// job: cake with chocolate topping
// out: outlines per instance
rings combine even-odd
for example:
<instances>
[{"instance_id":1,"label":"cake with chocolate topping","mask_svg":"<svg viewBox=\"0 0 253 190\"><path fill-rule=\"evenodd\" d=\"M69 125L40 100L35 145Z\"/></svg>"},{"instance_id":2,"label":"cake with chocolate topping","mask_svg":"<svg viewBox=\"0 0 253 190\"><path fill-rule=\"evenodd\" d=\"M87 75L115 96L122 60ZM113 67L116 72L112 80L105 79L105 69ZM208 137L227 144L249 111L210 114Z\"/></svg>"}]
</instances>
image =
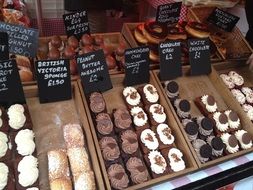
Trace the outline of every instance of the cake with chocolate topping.
<instances>
[{"instance_id":1,"label":"cake with chocolate topping","mask_svg":"<svg viewBox=\"0 0 253 190\"><path fill-rule=\"evenodd\" d=\"M228 111L225 111L226 116L227 115L229 127L229 132L233 132L241 128L241 124L240 119L238 115L235 111L230 110L226 110Z\"/></svg>"},{"instance_id":2,"label":"cake with chocolate topping","mask_svg":"<svg viewBox=\"0 0 253 190\"><path fill-rule=\"evenodd\" d=\"M133 107L130 112L133 118L133 120L134 126L136 130L142 130L150 127L148 122L148 118L147 115L144 110L140 107L136 106L137 107Z\"/></svg>"},{"instance_id":3,"label":"cake with chocolate topping","mask_svg":"<svg viewBox=\"0 0 253 190\"><path fill-rule=\"evenodd\" d=\"M239 144L237 139L235 135L232 134L232 135L228 133L223 133L221 136L221 138L226 147L225 152L227 154L231 154L235 153L239 151Z\"/></svg>"},{"instance_id":4,"label":"cake with chocolate topping","mask_svg":"<svg viewBox=\"0 0 253 190\"><path fill-rule=\"evenodd\" d=\"M113 135L114 131L113 130L113 124L109 114L107 113L99 113L96 117L96 129L98 133L98 137L102 137L106 135Z\"/></svg>"},{"instance_id":5,"label":"cake with chocolate topping","mask_svg":"<svg viewBox=\"0 0 253 190\"><path fill-rule=\"evenodd\" d=\"M244 149L248 149L252 147L252 138L251 136L247 131L243 130L239 130L235 132L235 136L239 142L240 144L241 149L246 150Z\"/></svg>"},{"instance_id":6,"label":"cake with chocolate topping","mask_svg":"<svg viewBox=\"0 0 253 190\"><path fill-rule=\"evenodd\" d=\"M144 105L148 105L158 103L159 99L159 95L156 88L151 84L145 84L147 85L138 88L138 90L141 95L142 99L144 103Z\"/></svg>"},{"instance_id":7,"label":"cake with chocolate topping","mask_svg":"<svg viewBox=\"0 0 253 190\"><path fill-rule=\"evenodd\" d=\"M225 146L220 137L210 136L207 138L207 142L212 148L212 156L215 158L219 157L223 155L223 153Z\"/></svg>"},{"instance_id":8,"label":"cake with chocolate topping","mask_svg":"<svg viewBox=\"0 0 253 190\"><path fill-rule=\"evenodd\" d=\"M196 152L200 162L202 163L206 163L210 158L212 155L212 149L210 145L205 142L206 141L199 139L197 139L192 142L193 147Z\"/></svg>"},{"instance_id":9,"label":"cake with chocolate topping","mask_svg":"<svg viewBox=\"0 0 253 190\"><path fill-rule=\"evenodd\" d=\"M176 99L174 102L174 106L176 110L177 114L178 115L180 119L184 119L192 117L190 115L190 107L191 109L190 102L188 100L184 99Z\"/></svg>"},{"instance_id":10,"label":"cake with chocolate topping","mask_svg":"<svg viewBox=\"0 0 253 190\"><path fill-rule=\"evenodd\" d=\"M215 131L217 136L218 134L218 137L221 133L225 133L229 131L229 127L228 118L226 114L222 112L215 112L213 115L213 119L216 125L215 126Z\"/></svg>"},{"instance_id":11,"label":"cake with chocolate topping","mask_svg":"<svg viewBox=\"0 0 253 190\"><path fill-rule=\"evenodd\" d=\"M164 107L162 105L158 104L153 104L151 105L146 107L147 111L148 112L150 121L152 126L157 126L162 123L166 122L166 118L167 118Z\"/></svg>"},{"instance_id":12,"label":"cake with chocolate topping","mask_svg":"<svg viewBox=\"0 0 253 190\"><path fill-rule=\"evenodd\" d=\"M168 125L163 123L164 124L159 124L154 130L154 132L155 130L157 135L156 135L159 142L159 149L162 149L172 147L175 140L175 138L172 133L171 129Z\"/></svg>"},{"instance_id":13,"label":"cake with chocolate topping","mask_svg":"<svg viewBox=\"0 0 253 190\"><path fill-rule=\"evenodd\" d=\"M6 134L2 132L0 132L0 159L1 163L3 161L7 161L12 159L11 145L10 140Z\"/></svg>"},{"instance_id":14,"label":"cake with chocolate topping","mask_svg":"<svg viewBox=\"0 0 253 190\"><path fill-rule=\"evenodd\" d=\"M213 113L217 111L217 104L213 96L209 95L203 95L203 96L196 98L194 102L195 102L196 105L199 109L203 115L208 116L208 115Z\"/></svg>"},{"instance_id":15,"label":"cake with chocolate topping","mask_svg":"<svg viewBox=\"0 0 253 190\"><path fill-rule=\"evenodd\" d=\"M115 125L115 130L117 133L123 130L124 130L128 129L132 127L132 121L131 116L127 109L125 108L119 108L115 110L113 110L114 123Z\"/></svg>"},{"instance_id":16,"label":"cake with chocolate topping","mask_svg":"<svg viewBox=\"0 0 253 190\"><path fill-rule=\"evenodd\" d=\"M198 128L199 128L197 124L193 121L189 119L185 119L181 121L183 122L182 123L184 127L184 128L189 140L192 141L197 139L198 135Z\"/></svg>"},{"instance_id":17,"label":"cake with chocolate topping","mask_svg":"<svg viewBox=\"0 0 253 190\"><path fill-rule=\"evenodd\" d=\"M100 112L105 112L106 110L106 106L105 101L102 94L97 92L95 92L91 94L89 98L90 106L91 111L95 114L102 113Z\"/></svg>"},{"instance_id":18,"label":"cake with chocolate topping","mask_svg":"<svg viewBox=\"0 0 253 190\"><path fill-rule=\"evenodd\" d=\"M159 142L156 136L156 133L150 129L146 129L142 131L137 131L137 135L140 143L140 146L144 154L148 154L150 151L158 149L159 145Z\"/></svg>"},{"instance_id":19,"label":"cake with chocolate topping","mask_svg":"<svg viewBox=\"0 0 253 190\"><path fill-rule=\"evenodd\" d=\"M199 134L200 138L204 140L213 133L214 127L214 123L211 119L207 117L206 117L201 116L197 117L197 123L199 127L198 130L199 128Z\"/></svg>"},{"instance_id":20,"label":"cake with chocolate topping","mask_svg":"<svg viewBox=\"0 0 253 190\"><path fill-rule=\"evenodd\" d=\"M141 97L137 90L133 87L127 87L123 89L123 93L124 99L126 103L126 104L128 107L130 109L135 106L139 106L142 107Z\"/></svg>"}]
</instances>

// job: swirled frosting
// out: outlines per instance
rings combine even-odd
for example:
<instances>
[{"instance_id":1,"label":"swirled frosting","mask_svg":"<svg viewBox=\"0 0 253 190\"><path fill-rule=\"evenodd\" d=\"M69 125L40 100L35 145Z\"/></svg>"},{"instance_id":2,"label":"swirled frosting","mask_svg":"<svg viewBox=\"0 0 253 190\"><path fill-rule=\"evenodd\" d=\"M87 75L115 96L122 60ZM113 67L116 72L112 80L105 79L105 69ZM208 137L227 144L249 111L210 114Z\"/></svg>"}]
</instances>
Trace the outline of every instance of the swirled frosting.
<instances>
[{"instance_id":1,"label":"swirled frosting","mask_svg":"<svg viewBox=\"0 0 253 190\"><path fill-rule=\"evenodd\" d=\"M151 166L150 166L152 171L157 174L162 174L166 170L167 164L164 158L161 154L160 152L156 151L152 151L148 154L148 158L151 164Z\"/></svg>"},{"instance_id":2,"label":"swirled frosting","mask_svg":"<svg viewBox=\"0 0 253 190\"><path fill-rule=\"evenodd\" d=\"M246 101L251 104L253 103L253 93L248 93L250 94L246 94Z\"/></svg>"},{"instance_id":3,"label":"swirled frosting","mask_svg":"<svg viewBox=\"0 0 253 190\"><path fill-rule=\"evenodd\" d=\"M97 92L95 92L91 94L90 97L90 107L91 111L95 113L99 113L105 110L106 106L104 99L102 94Z\"/></svg>"},{"instance_id":4,"label":"swirled frosting","mask_svg":"<svg viewBox=\"0 0 253 190\"><path fill-rule=\"evenodd\" d=\"M169 145L173 144L175 139L171 132L171 131L170 127L166 124L159 124L157 127L157 134L158 134L160 139L165 145Z\"/></svg>"},{"instance_id":5,"label":"swirled frosting","mask_svg":"<svg viewBox=\"0 0 253 190\"><path fill-rule=\"evenodd\" d=\"M179 117L184 118L188 118L190 115L190 104L188 100L182 99L176 99L174 103L174 105L176 108L177 113Z\"/></svg>"},{"instance_id":6,"label":"swirled frosting","mask_svg":"<svg viewBox=\"0 0 253 190\"><path fill-rule=\"evenodd\" d=\"M192 141L196 139L197 139L198 133L198 127L196 123L189 119L184 119L183 118L182 123L185 128L185 130L190 141Z\"/></svg>"},{"instance_id":7,"label":"swirled frosting","mask_svg":"<svg viewBox=\"0 0 253 190\"><path fill-rule=\"evenodd\" d=\"M135 125L135 126L140 127L145 126L143 125L147 124L148 119L147 115L142 108L137 106L138 107L133 107L131 110L131 114L133 117L133 121Z\"/></svg>"},{"instance_id":8,"label":"swirled frosting","mask_svg":"<svg viewBox=\"0 0 253 190\"><path fill-rule=\"evenodd\" d=\"M232 89L231 92L232 94L241 105L245 103L246 101L246 97L245 96L240 90L236 89Z\"/></svg>"},{"instance_id":9,"label":"swirled frosting","mask_svg":"<svg viewBox=\"0 0 253 190\"><path fill-rule=\"evenodd\" d=\"M232 80L230 76L229 78L229 76L225 74L221 74L220 76L223 81L225 84L229 89L233 89L235 86L235 85Z\"/></svg>"},{"instance_id":10,"label":"swirled frosting","mask_svg":"<svg viewBox=\"0 0 253 190\"><path fill-rule=\"evenodd\" d=\"M129 105L133 106L137 106L140 102L141 101L141 97L140 95L134 87L126 87L125 89L124 87L123 94L123 95L126 99L126 101Z\"/></svg>"},{"instance_id":11,"label":"swirled frosting","mask_svg":"<svg viewBox=\"0 0 253 190\"><path fill-rule=\"evenodd\" d=\"M199 159L201 163L204 163L208 161L209 159L209 157L205 157L205 158L201 156L200 151L201 147L202 147L207 144L206 143L205 141L200 139L197 139L193 141L192 144L194 148L194 149L196 152Z\"/></svg>"},{"instance_id":12,"label":"swirled frosting","mask_svg":"<svg viewBox=\"0 0 253 190\"><path fill-rule=\"evenodd\" d=\"M241 90L242 91L244 95L251 94L253 93L253 90L251 88L247 87L242 87Z\"/></svg>"},{"instance_id":13,"label":"swirled frosting","mask_svg":"<svg viewBox=\"0 0 253 190\"><path fill-rule=\"evenodd\" d=\"M239 151L239 147L236 137L233 135L228 134L230 133L223 133L221 136L221 138L223 142L226 146L226 150L230 153L235 153Z\"/></svg>"},{"instance_id":14,"label":"swirled frosting","mask_svg":"<svg viewBox=\"0 0 253 190\"><path fill-rule=\"evenodd\" d=\"M132 154L136 152L139 146L138 147L138 142L136 133L131 130L128 130L124 131L121 135L122 145L122 149L125 153L130 154Z\"/></svg>"},{"instance_id":15,"label":"swirled frosting","mask_svg":"<svg viewBox=\"0 0 253 190\"><path fill-rule=\"evenodd\" d=\"M186 165L185 167L185 162L182 157L183 157L183 153L178 149L176 148L171 148L168 153L168 157L170 161L170 165L172 170L175 172L177 172L185 169Z\"/></svg>"},{"instance_id":16,"label":"swirled frosting","mask_svg":"<svg viewBox=\"0 0 253 190\"><path fill-rule=\"evenodd\" d=\"M142 131L140 138L141 138L141 142L150 150L154 150L158 148L159 144L154 132L153 131L149 129L146 129Z\"/></svg>"},{"instance_id":17,"label":"swirled frosting","mask_svg":"<svg viewBox=\"0 0 253 190\"><path fill-rule=\"evenodd\" d=\"M17 110L13 108L8 110L9 124L11 128L15 129L19 129L24 126L26 119L26 118L23 112L20 111L20 109L17 109Z\"/></svg>"},{"instance_id":18,"label":"swirled frosting","mask_svg":"<svg viewBox=\"0 0 253 190\"><path fill-rule=\"evenodd\" d=\"M24 187L30 186L34 184L37 180L39 175L38 164L37 158L31 155L27 156L26 156L19 162L18 167L18 171L19 173L18 178L19 184L23 186Z\"/></svg>"},{"instance_id":19,"label":"swirled frosting","mask_svg":"<svg viewBox=\"0 0 253 190\"><path fill-rule=\"evenodd\" d=\"M247 113L248 118L252 121L253 121L253 109L250 109Z\"/></svg>"},{"instance_id":20,"label":"swirled frosting","mask_svg":"<svg viewBox=\"0 0 253 190\"><path fill-rule=\"evenodd\" d=\"M19 154L23 156L31 154L34 152L35 148L34 135L33 131L28 129L26 129L18 132L15 138L15 142L17 145L17 150Z\"/></svg>"},{"instance_id":21,"label":"swirled frosting","mask_svg":"<svg viewBox=\"0 0 253 190\"><path fill-rule=\"evenodd\" d=\"M112 161L119 158L120 154L120 151L118 145L116 141L113 137L103 137L99 142L102 153L103 156L105 160Z\"/></svg>"},{"instance_id":22,"label":"swirled frosting","mask_svg":"<svg viewBox=\"0 0 253 190\"><path fill-rule=\"evenodd\" d=\"M231 77L231 79L236 86L242 86L244 84L244 80L243 77L236 72L234 71L230 71L228 74L229 77Z\"/></svg>"},{"instance_id":23,"label":"swirled frosting","mask_svg":"<svg viewBox=\"0 0 253 190\"><path fill-rule=\"evenodd\" d=\"M248 149L252 147L252 138L247 131L243 130L239 130L235 132L235 135L240 144L242 149Z\"/></svg>"},{"instance_id":24,"label":"swirled frosting","mask_svg":"<svg viewBox=\"0 0 253 190\"><path fill-rule=\"evenodd\" d=\"M215 112L213 115L213 119L215 120L216 126L219 131L223 132L227 131L229 127L228 118L226 114L219 112Z\"/></svg>"},{"instance_id":25,"label":"swirled frosting","mask_svg":"<svg viewBox=\"0 0 253 190\"><path fill-rule=\"evenodd\" d=\"M152 115L153 119L158 123L162 123L165 122L166 118L166 115L164 111L164 107L162 105L158 104L154 104L150 106L149 110Z\"/></svg>"},{"instance_id":26,"label":"swirled frosting","mask_svg":"<svg viewBox=\"0 0 253 190\"><path fill-rule=\"evenodd\" d=\"M178 84L174 81L166 81L165 84L165 91L168 97L170 98L174 98L178 96L179 94L179 89Z\"/></svg>"},{"instance_id":27,"label":"swirled frosting","mask_svg":"<svg viewBox=\"0 0 253 190\"><path fill-rule=\"evenodd\" d=\"M224 148L221 138L213 136L208 136L206 140L208 144L212 147L212 155L217 156L221 156L223 153ZM215 142L217 144L214 144ZM213 141L214 143L212 143Z\"/></svg>"},{"instance_id":28,"label":"swirled frosting","mask_svg":"<svg viewBox=\"0 0 253 190\"><path fill-rule=\"evenodd\" d=\"M113 124L109 115L110 114L105 113L101 113L96 116L96 123L97 123L96 127L99 133L105 135L110 134L113 130Z\"/></svg>"},{"instance_id":29,"label":"swirled frosting","mask_svg":"<svg viewBox=\"0 0 253 190\"><path fill-rule=\"evenodd\" d=\"M8 140L7 135L2 132L0 132L0 158L4 156L5 156L6 153L8 149Z\"/></svg>"},{"instance_id":30,"label":"swirled frosting","mask_svg":"<svg viewBox=\"0 0 253 190\"><path fill-rule=\"evenodd\" d=\"M147 100L151 103L155 103L159 100L159 96L157 92L157 89L153 86L154 85L148 84L143 87L143 91Z\"/></svg>"},{"instance_id":31,"label":"swirled frosting","mask_svg":"<svg viewBox=\"0 0 253 190\"><path fill-rule=\"evenodd\" d=\"M0 175L0 188L1 190L5 188L7 184L8 180L9 170L7 165L3 163L0 162L0 172L1 170Z\"/></svg>"},{"instance_id":32,"label":"swirled frosting","mask_svg":"<svg viewBox=\"0 0 253 190\"><path fill-rule=\"evenodd\" d=\"M226 116L227 114L228 119L229 127L233 129L235 129L239 128L240 124L240 119L237 114L237 113L231 110L226 110L228 111L225 111Z\"/></svg>"},{"instance_id":33,"label":"swirled frosting","mask_svg":"<svg viewBox=\"0 0 253 190\"><path fill-rule=\"evenodd\" d=\"M214 124L213 124L212 120L206 117L200 116L198 117L197 118L197 122L199 126L199 131L202 135L206 136L210 135L213 131Z\"/></svg>"},{"instance_id":34,"label":"swirled frosting","mask_svg":"<svg viewBox=\"0 0 253 190\"><path fill-rule=\"evenodd\" d=\"M33 188L28 188L25 190L39 190L39 188L35 187L31 187Z\"/></svg>"},{"instance_id":35,"label":"swirled frosting","mask_svg":"<svg viewBox=\"0 0 253 190\"><path fill-rule=\"evenodd\" d=\"M129 158L126 164L126 167L127 169L130 173L131 180L136 184L139 184L144 182L148 180L149 179L149 175L147 170L144 164L141 159L140 159L136 157L133 157Z\"/></svg>"},{"instance_id":36,"label":"swirled frosting","mask_svg":"<svg viewBox=\"0 0 253 190\"><path fill-rule=\"evenodd\" d=\"M207 111L212 113L216 111L217 109L217 105L213 97L214 96L207 95L203 95L201 98L202 103L204 104Z\"/></svg>"},{"instance_id":37,"label":"swirled frosting","mask_svg":"<svg viewBox=\"0 0 253 190\"><path fill-rule=\"evenodd\" d=\"M114 123L116 127L122 129L126 129L130 127L132 123L132 121L131 116L126 108L120 108L118 109L113 113L114 117Z\"/></svg>"},{"instance_id":38,"label":"swirled frosting","mask_svg":"<svg viewBox=\"0 0 253 190\"><path fill-rule=\"evenodd\" d=\"M125 171L125 170L122 165L118 164L112 164L108 169L107 171L110 182L112 187L116 189L120 189L120 190L125 188L128 187L129 181L128 177Z\"/></svg>"},{"instance_id":39,"label":"swirled frosting","mask_svg":"<svg viewBox=\"0 0 253 190\"><path fill-rule=\"evenodd\" d=\"M17 112L24 113L24 109L23 105L19 104L15 104L11 106L10 106L8 110L8 115L9 113L10 112Z\"/></svg>"}]
</instances>

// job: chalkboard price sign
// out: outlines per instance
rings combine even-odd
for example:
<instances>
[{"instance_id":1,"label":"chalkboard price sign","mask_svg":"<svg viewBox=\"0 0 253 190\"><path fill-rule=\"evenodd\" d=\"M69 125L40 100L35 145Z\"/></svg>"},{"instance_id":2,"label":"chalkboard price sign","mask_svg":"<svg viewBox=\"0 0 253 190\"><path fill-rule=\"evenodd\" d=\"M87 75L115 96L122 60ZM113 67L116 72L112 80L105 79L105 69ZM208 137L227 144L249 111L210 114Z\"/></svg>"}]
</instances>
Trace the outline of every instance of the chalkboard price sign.
<instances>
[{"instance_id":1,"label":"chalkboard price sign","mask_svg":"<svg viewBox=\"0 0 253 190\"><path fill-rule=\"evenodd\" d=\"M40 102L43 103L59 101L71 99L72 97L71 90L70 71L69 60L65 59L61 59L59 60L46 60L36 61L36 71L38 83L39 95Z\"/></svg>"},{"instance_id":2,"label":"chalkboard price sign","mask_svg":"<svg viewBox=\"0 0 253 190\"><path fill-rule=\"evenodd\" d=\"M145 46L144 47L140 47L136 48L128 49L125 51L125 78L124 83L126 86L130 86L149 82L150 75L149 74L149 63L150 65L149 56L149 48Z\"/></svg>"},{"instance_id":3,"label":"chalkboard price sign","mask_svg":"<svg viewBox=\"0 0 253 190\"><path fill-rule=\"evenodd\" d=\"M219 28L229 32L231 32L240 18L236 16L222 10L218 8L215 8L213 12L211 14L207 19L207 21L215 25Z\"/></svg>"},{"instance_id":4,"label":"chalkboard price sign","mask_svg":"<svg viewBox=\"0 0 253 190\"><path fill-rule=\"evenodd\" d=\"M189 53L189 57L191 68L191 74L194 75L199 75L208 74L211 72L210 55L210 48L209 39L205 38L207 39L189 39L188 41Z\"/></svg>"},{"instance_id":5,"label":"chalkboard price sign","mask_svg":"<svg viewBox=\"0 0 253 190\"><path fill-rule=\"evenodd\" d=\"M8 39L8 34L5 32L0 32L0 60L8 60L9 58L9 54Z\"/></svg>"},{"instance_id":6,"label":"chalkboard price sign","mask_svg":"<svg viewBox=\"0 0 253 190\"><path fill-rule=\"evenodd\" d=\"M160 65L160 79L163 80L169 80L173 79L182 75L181 60L181 45L180 41L166 41L164 42L159 44Z\"/></svg>"},{"instance_id":7,"label":"chalkboard price sign","mask_svg":"<svg viewBox=\"0 0 253 190\"><path fill-rule=\"evenodd\" d=\"M38 38L39 34L38 30L30 28L26 28L22 26L18 25L10 24L2 22L0 22L0 32L4 32L8 33L9 38L8 43L9 41L9 52L14 54L23 55L27 57L36 57L38 45Z\"/></svg>"},{"instance_id":8,"label":"chalkboard price sign","mask_svg":"<svg viewBox=\"0 0 253 190\"><path fill-rule=\"evenodd\" d=\"M160 23L165 23L170 24L177 23L179 21L180 15L181 10L182 2L178 2L174 3L166 4L158 6L156 14L156 21Z\"/></svg>"},{"instance_id":9,"label":"chalkboard price sign","mask_svg":"<svg viewBox=\"0 0 253 190\"><path fill-rule=\"evenodd\" d=\"M73 13L65 14L63 16L65 27L65 29L67 36L71 36L73 35L77 37L79 39L81 38L83 34L90 34L90 32L88 20L87 11L80 11L82 12L77 12Z\"/></svg>"},{"instance_id":10,"label":"chalkboard price sign","mask_svg":"<svg viewBox=\"0 0 253 190\"><path fill-rule=\"evenodd\" d=\"M25 103L25 99L23 90L17 67L16 61L14 60L2 60L4 61L0 61L0 104L3 105L7 106L16 103L21 103L21 104Z\"/></svg>"},{"instance_id":11,"label":"chalkboard price sign","mask_svg":"<svg viewBox=\"0 0 253 190\"><path fill-rule=\"evenodd\" d=\"M112 88L112 85L108 69L103 51L104 50L98 50L93 52L78 56L77 59L78 70L81 78L82 84L84 88L84 92L87 94L98 91L99 92L103 92L108 90Z\"/></svg>"}]
</instances>

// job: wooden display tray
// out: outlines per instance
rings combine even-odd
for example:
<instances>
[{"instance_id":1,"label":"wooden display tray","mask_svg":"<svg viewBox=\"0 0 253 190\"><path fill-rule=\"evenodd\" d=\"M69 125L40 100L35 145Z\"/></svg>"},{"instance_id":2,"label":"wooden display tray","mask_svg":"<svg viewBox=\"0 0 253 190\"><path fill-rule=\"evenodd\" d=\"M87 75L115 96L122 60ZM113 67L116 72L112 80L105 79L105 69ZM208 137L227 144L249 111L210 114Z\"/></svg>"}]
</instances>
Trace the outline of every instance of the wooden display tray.
<instances>
[{"instance_id":1,"label":"wooden display tray","mask_svg":"<svg viewBox=\"0 0 253 190\"><path fill-rule=\"evenodd\" d=\"M38 92L37 86L25 86L24 89L26 100L31 116L33 124L33 130L35 134L36 147L38 156L39 163L40 185L40 190L49 190L48 173L47 152L54 149L65 148L65 145L63 137L62 126L69 123L79 123L82 125L86 139L86 145L90 157L90 161L95 177L97 189L105 189L102 176L100 169L99 164L88 121L82 102L82 99L77 82L72 82L72 94L73 98L70 100L52 103L42 104L39 103Z\"/></svg>"},{"instance_id":2,"label":"wooden display tray","mask_svg":"<svg viewBox=\"0 0 253 190\"><path fill-rule=\"evenodd\" d=\"M137 41L135 40L134 33L134 29L135 29L137 25L141 24L141 22L137 23L124 23L122 29L122 35L123 35L125 39L132 48L137 47L139 47L139 45ZM215 58L213 58L212 57L211 62L215 64L217 62L223 61L222 60L222 59L219 53L220 52L216 52L215 54ZM157 69L159 66L159 64L152 64L152 69ZM188 64L190 63L181 63L184 65Z\"/></svg>"},{"instance_id":3,"label":"wooden display tray","mask_svg":"<svg viewBox=\"0 0 253 190\"><path fill-rule=\"evenodd\" d=\"M253 124L248 121L247 117L243 111L239 108L237 104L233 98L223 85L218 76L214 68L212 68L212 73L208 75L196 76L185 76L189 71L189 67L184 69L184 76L180 77L174 80L179 84L179 96L183 99L187 99L191 104L191 115L194 117L202 114L201 113L194 103L195 98L199 97L206 94L214 96L218 106L218 110L227 110L228 108L236 111L240 118L242 128L248 131L253 138ZM173 114L177 121L179 126L198 165L198 167L202 169L235 158L250 152L253 150L253 147L247 150L243 150L233 154L227 155L205 163L204 164L200 162L195 151L188 138L183 126L178 117L171 103L166 94L163 86L160 80L158 75L159 71L154 69L153 73L156 80L160 88L163 93L168 104Z\"/></svg>"},{"instance_id":4,"label":"wooden display tray","mask_svg":"<svg viewBox=\"0 0 253 190\"><path fill-rule=\"evenodd\" d=\"M127 190L142 189L146 188L153 185L164 182L168 180L194 171L197 169L197 165L189 149L188 145L185 140L169 107L166 106L166 101L161 91L158 87L156 81L151 73L150 83L154 85L157 89L160 96L160 103L165 106L165 111L167 115L168 121L168 125L171 127L173 135L175 136L175 143L179 149L183 152L187 168L184 170L179 172L173 173L154 179L152 179L144 183L128 187ZM112 113L113 109L122 107L126 107L123 97L122 92L124 87L123 86L124 74L117 75L112 75L111 78L113 86L113 89L110 90L103 93L103 96L107 105L107 109L108 113ZM99 143L96 132L93 122L89 107L89 105L83 92L83 90L81 90L82 97L90 124L91 129L96 148L100 163L101 168L105 182L106 188L109 190L113 189L111 187L104 162L99 145ZM78 80L79 87L82 89L82 85L80 80Z\"/></svg>"},{"instance_id":5,"label":"wooden display tray","mask_svg":"<svg viewBox=\"0 0 253 190\"><path fill-rule=\"evenodd\" d=\"M253 52L252 49L242 34L238 27L235 27L232 32L226 32L212 25L207 23L211 32L219 32L228 36L228 40L227 41L222 47L224 46L227 50L227 52L232 54L241 55L238 57L233 57L235 58L228 57L222 53L221 49L217 46L217 50L218 50L223 60L239 60L243 59L244 60L248 58L251 54ZM192 19L196 21L205 23L207 18L211 14L215 7L211 6L201 6L199 7L195 7L189 8L188 15Z\"/></svg>"}]
</instances>

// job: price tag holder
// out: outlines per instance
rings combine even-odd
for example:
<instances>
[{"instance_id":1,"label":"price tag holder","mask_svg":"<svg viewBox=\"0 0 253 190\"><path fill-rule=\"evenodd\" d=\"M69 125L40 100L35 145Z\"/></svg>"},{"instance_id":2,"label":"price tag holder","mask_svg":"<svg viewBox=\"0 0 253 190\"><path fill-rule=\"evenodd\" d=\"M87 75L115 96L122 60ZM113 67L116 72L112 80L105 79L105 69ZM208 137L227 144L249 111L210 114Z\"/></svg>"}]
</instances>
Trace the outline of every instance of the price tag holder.
<instances>
[{"instance_id":1,"label":"price tag holder","mask_svg":"<svg viewBox=\"0 0 253 190\"><path fill-rule=\"evenodd\" d=\"M209 39L207 38L205 39L190 39L188 40L189 54L189 59L191 67L191 75L203 75L208 74L211 72L210 55L210 46Z\"/></svg>"},{"instance_id":2,"label":"price tag holder","mask_svg":"<svg viewBox=\"0 0 253 190\"><path fill-rule=\"evenodd\" d=\"M181 42L179 41L166 41L164 42L159 44L159 48L160 64L160 79L163 80L169 80L174 79L180 76L182 76L181 57Z\"/></svg>"},{"instance_id":3,"label":"price tag holder","mask_svg":"<svg viewBox=\"0 0 253 190\"><path fill-rule=\"evenodd\" d=\"M9 58L9 54L8 39L8 34L5 32L0 32L0 60L8 60Z\"/></svg>"},{"instance_id":4,"label":"price tag holder","mask_svg":"<svg viewBox=\"0 0 253 190\"><path fill-rule=\"evenodd\" d=\"M160 23L165 23L170 24L177 23L179 21L180 15L181 10L182 2L178 2L174 3L166 4L158 6L156 14L156 21Z\"/></svg>"},{"instance_id":5,"label":"price tag holder","mask_svg":"<svg viewBox=\"0 0 253 190\"><path fill-rule=\"evenodd\" d=\"M16 61L14 60L2 60L4 61L0 61L0 104L2 105L9 106L15 103L18 103L23 104L26 102L25 99L23 90L20 78L17 67Z\"/></svg>"},{"instance_id":6,"label":"price tag holder","mask_svg":"<svg viewBox=\"0 0 253 190\"><path fill-rule=\"evenodd\" d=\"M125 74L124 85L126 86L130 86L139 84L148 83L149 81L150 76L149 69L150 60L149 59L149 48L146 46L142 47L138 47L138 48L127 49L125 52Z\"/></svg>"},{"instance_id":7,"label":"price tag holder","mask_svg":"<svg viewBox=\"0 0 253 190\"><path fill-rule=\"evenodd\" d=\"M80 12L71 13L67 14L64 14L63 17L65 28L66 33L68 37L73 35L79 39L81 38L83 34L90 34L90 30L89 26L88 19L87 11L82 11Z\"/></svg>"},{"instance_id":8,"label":"price tag holder","mask_svg":"<svg viewBox=\"0 0 253 190\"><path fill-rule=\"evenodd\" d=\"M8 34L9 40L8 39L9 45L9 52L15 54L22 55L27 57L31 57L35 58L37 53L38 43L38 39L39 33L37 29L27 28L24 27L19 25L10 24L2 22L0 22L0 32L5 32Z\"/></svg>"},{"instance_id":9,"label":"price tag holder","mask_svg":"<svg viewBox=\"0 0 253 190\"><path fill-rule=\"evenodd\" d=\"M107 65L103 51L104 50L98 50L93 52L78 56L77 61L78 71L81 78L82 84L84 88L84 92L85 94L89 94L93 92L103 92L108 90L112 88L112 85Z\"/></svg>"},{"instance_id":10,"label":"price tag holder","mask_svg":"<svg viewBox=\"0 0 253 190\"><path fill-rule=\"evenodd\" d=\"M65 59L62 59L58 60L46 60L36 61L36 71L38 84L39 94L40 103L44 103L60 101L67 100L72 98L72 92L71 88L70 71L69 60Z\"/></svg>"},{"instance_id":11,"label":"price tag holder","mask_svg":"<svg viewBox=\"0 0 253 190\"><path fill-rule=\"evenodd\" d=\"M218 8L215 8L213 12L211 14L207 19L207 21L213 24L219 28L228 32L231 32L239 20L240 18L236 16L222 10Z\"/></svg>"}]
</instances>

